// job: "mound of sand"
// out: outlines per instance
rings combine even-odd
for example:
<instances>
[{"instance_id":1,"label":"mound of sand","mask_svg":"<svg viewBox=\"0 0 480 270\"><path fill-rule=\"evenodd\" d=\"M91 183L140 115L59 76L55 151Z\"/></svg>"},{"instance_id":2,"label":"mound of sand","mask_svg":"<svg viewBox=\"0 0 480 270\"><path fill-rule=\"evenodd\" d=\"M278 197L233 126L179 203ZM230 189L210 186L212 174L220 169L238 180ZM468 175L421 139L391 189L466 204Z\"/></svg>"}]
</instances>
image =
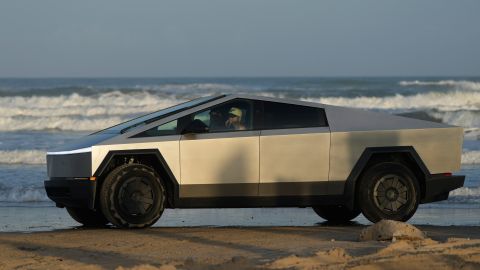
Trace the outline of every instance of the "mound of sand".
<instances>
[{"instance_id":1,"label":"mound of sand","mask_svg":"<svg viewBox=\"0 0 480 270\"><path fill-rule=\"evenodd\" d=\"M314 256L308 257L302 257L295 255L293 255L273 261L272 263L267 265L267 268L276 269L296 268L297 269L316 269L329 266L328 267L345 265L352 257L346 253L346 251L342 248L334 248L327 251L318 251Z\"/></svg>"},{"instance_id":2,"label":"mound of sand","mask_svg":"<svg viewBox=\"0 0 480 270\"><path fill-rule=\"evenodd\" d=\"M426 238L426 234L414 226L406 223L397 221L389 220L383 220L362 230L359 237L360 241L386 241L409 240L422 240Z\"/></svg>"}]
</instances>

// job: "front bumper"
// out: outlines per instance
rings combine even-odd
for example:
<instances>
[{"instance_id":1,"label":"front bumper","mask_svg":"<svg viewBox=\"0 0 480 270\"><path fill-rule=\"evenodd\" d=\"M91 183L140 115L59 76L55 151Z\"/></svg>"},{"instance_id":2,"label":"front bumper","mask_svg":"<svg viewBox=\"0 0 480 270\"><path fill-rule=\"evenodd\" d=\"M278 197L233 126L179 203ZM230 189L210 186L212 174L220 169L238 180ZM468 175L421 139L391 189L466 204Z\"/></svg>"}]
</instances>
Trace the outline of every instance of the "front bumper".
<instances>
[{"instance_id":1,"label":"front bumper","mask_svg":"<svg viewBox=\"0 0 480 270\"><path fill-rule=\"evenodd\" d=\"M57 207L70 207L85 208L94 209L95 205L96 181L85 180L67 179L52 179L43 182L47 193L47 196L56 203Z\"/></svg>"},{"instance_id":2,"label":"front bumper","mask_svg":"<svg viewBox=\"0 0 480 270\"><path fill-rule=\"evenodd\" d=\"M448 199L449 193L451 191L458 188L463 187L465 178L465 176L459 175L443 175L432 175L426 179L425 184L425 194L421 202L422 203L426 203L444 200Z\"/></svg>"}]
</instances>

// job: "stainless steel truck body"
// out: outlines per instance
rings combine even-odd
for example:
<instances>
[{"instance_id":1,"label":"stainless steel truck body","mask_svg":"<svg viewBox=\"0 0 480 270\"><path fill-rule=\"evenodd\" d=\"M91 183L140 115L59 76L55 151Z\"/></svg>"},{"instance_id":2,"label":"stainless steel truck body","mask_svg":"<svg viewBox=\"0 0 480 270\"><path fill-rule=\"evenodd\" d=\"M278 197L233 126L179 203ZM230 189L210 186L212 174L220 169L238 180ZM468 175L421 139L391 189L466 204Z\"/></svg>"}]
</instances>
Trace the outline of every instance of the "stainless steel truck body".
<instances>
[{"instance_id":1,"label":"stainless steel truck body","mask_svg":"<svg viewBox=\"0 0 480 270\"><path fill-rule=\"evenodd\" d=\"M156 222L165 208L242 207L312 207L321 217L334 222L345 222L362 213L373 222L383 219L408 220L416 211L418 204L448 199L449 191L463 186L464 176L451 175L460 169L463 138L463 129L455 126L376 112L291 100L241 95L220 95L197 99L131 120L87 136L63 147L47 153L48 178L45 185L48 196L60 207L66 207L73 218L86 225L103 225L109 223L119 227L146 227Z\"/></svg>"}]
</instances>

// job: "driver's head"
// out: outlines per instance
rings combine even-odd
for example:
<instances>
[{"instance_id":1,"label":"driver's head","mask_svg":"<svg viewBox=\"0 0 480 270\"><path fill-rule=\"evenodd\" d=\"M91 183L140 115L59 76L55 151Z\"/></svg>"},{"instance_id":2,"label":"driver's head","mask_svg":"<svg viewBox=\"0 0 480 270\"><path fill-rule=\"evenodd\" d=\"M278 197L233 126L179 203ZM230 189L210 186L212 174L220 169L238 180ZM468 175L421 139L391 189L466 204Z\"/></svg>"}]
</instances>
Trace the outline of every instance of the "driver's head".
<instances>
[{"instance_id":1,"label":"driver's head","mask_svg":"<svg viewBox=\"0 0 480 270\"><path fill-rule=\"evenodd\" d=\"M242 117L242 110L238 108L234 107L232 107L229 111L229 119L233 122L240 122Z\"/></svg>"}]
</instances>

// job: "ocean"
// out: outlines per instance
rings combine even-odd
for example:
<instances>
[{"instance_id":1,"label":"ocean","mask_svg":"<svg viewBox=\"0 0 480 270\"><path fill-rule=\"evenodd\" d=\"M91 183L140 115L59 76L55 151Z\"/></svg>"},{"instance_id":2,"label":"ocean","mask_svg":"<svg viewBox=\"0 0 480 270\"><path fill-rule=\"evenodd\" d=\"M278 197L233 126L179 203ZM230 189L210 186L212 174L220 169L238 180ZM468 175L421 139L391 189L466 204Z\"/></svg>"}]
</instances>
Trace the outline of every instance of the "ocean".
<instances>
[{"instance_id":1,"label":"ocean","mask_svg":"<svg viewBox=\"0 0 480 270\"><path fill-rule=\"evenodd\" d=\"M45 152L80 137L139 115L154 111L198 97L223 93L243 93L274 97L282 97L398 114L465 127L461 172L455 173L466 175L465 187L452 192L448 201L421 205L411 222L423 224L454 225L480 225L480 133L480 77L369 77L297 78L279 77L275 78L104 78L0 79L0 231L25 231L70 228L78 225L68 215L64 209L57 209L47 197L42 182L46 179ZM226 209L168 210L156 226L228 226L232 225L259 226L281 225L302 226L317 224L322 221L309 209L286 208L268 209ZM368 223L364 217L358 217L355 222Z\"/></svg>"}]
</instances>

